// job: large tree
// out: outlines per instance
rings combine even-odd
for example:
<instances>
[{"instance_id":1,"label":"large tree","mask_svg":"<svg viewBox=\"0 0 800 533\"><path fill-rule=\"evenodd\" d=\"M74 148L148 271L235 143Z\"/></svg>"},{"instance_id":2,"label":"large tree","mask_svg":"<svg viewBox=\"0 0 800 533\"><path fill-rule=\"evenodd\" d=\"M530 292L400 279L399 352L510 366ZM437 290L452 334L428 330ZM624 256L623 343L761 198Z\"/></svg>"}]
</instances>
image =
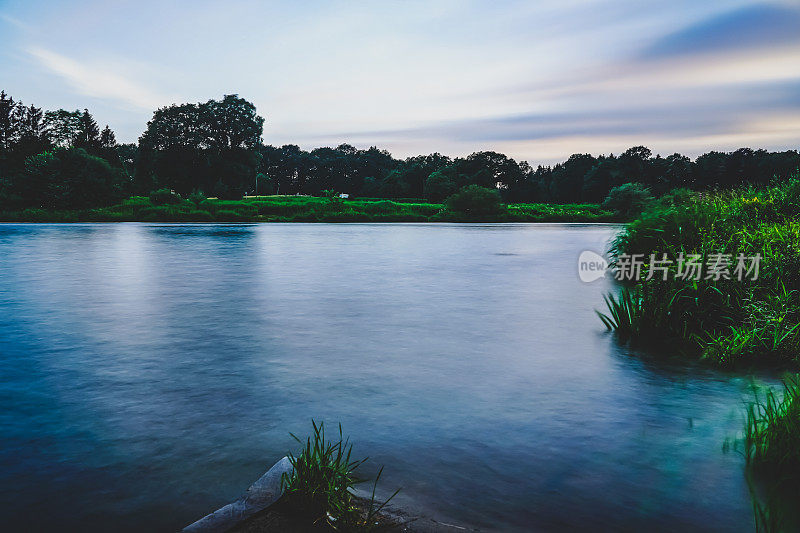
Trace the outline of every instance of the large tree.
<instances>
[{"instance_id":1,"label":"large tree","mask_svg":"<svg viewBox=\"0 0 800 533\"><path fill-rule=\"evenodd\" d=\"M222 100L210 100L206 103L174 105L157 110L140 139L140 155L137 167L137 182L142 186L158 182L158 186L172 188L183 193L199 190L211 191L214 187L240 193L252 187L257 169L264 119L257 115L254 105L246 100L235 95L225 95Z\"/></svg>"},{"instance_id":2,"label":"large tree","mask_svg":"<svg viewBox=\"0 0 800 533\"><path fill-rule=\"evenodd\" d=\"M44 115L43 125L47 136L54 145L60 147L68 147L73 146L79 135L80 129L81 112L77 110L73 111L68 111L63 109L59 109L55 111L47 111Z\"/></svg>"}]
</instances>

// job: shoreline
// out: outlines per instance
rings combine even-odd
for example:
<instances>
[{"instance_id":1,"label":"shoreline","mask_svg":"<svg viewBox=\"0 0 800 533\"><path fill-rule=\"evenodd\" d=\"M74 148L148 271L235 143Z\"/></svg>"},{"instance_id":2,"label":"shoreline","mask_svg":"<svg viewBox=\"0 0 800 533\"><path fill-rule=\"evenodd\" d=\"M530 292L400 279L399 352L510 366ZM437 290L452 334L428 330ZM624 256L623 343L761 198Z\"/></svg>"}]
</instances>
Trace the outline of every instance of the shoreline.
<instances>
[{"instance_id":1,"label":"shoreline","mask_svg":"<svg viewBox=\"0 0 800 533\"><path fill-rule=\"evenodd\" d=\"M300 517L286 509L282 502L282 477L292 472L292 467L288 457L283 457L271 467L236 500L212 512L183 528L181 533L212 533L222 531L241 533L279 533L286 530L315 532L334 531L324 525L309 524ZM448 533L464 531L480 531L473 528L439 521L404 508L387 505L378 513L375 531L392 532L437 533ZM359 490L355 495L356 506L363 510L369 508L369 499L361 495Z\"/></svg>"}]
</instances>

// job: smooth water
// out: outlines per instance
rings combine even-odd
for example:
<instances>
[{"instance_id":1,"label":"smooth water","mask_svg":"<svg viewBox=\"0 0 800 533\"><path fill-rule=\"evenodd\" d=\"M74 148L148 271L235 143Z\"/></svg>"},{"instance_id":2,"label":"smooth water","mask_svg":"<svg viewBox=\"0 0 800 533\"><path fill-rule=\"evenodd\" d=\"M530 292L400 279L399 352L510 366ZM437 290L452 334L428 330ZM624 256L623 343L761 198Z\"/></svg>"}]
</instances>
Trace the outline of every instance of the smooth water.
<instances>
[{"instance_id":1,"label":"smooth water","mask_svg":"<svg viewBox=\"0 0 800 533\"><path fill-rule=\"evenodd\" d=\"M747 379L630 356L606 331L594 313L611 284L605 280L582 284L577 275L577 257L582 250L602 251L617 228L603 225L520 225L310 224L236 225L95 224L65 225L9 224L0 227L0 504L5 530L172 531L231 501L295 444L288 433L309 434L311 418L344 425L360 455L370 455L371 472L384 463L383 490L404 487L396 502L432 516L490 530L752 530L751 509L739 454L722 452L723 440L739 432Z\"/></svg>"}]
</instances>

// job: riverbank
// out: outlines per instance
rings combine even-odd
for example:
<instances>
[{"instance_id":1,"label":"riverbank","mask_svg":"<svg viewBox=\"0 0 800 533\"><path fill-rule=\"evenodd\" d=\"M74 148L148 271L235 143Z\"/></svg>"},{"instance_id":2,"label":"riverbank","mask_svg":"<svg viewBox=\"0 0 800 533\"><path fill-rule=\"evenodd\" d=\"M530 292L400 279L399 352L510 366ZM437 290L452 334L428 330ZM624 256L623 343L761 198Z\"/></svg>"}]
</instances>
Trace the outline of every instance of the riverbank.
<instances>
[{"instance_id":1,"label":"riverbank","mask_svg":"<svg viewBox=\"0 0 800 533\"><path fill-rule=\"evenodd\" d=\"M324 468L315 473L326 477L326 483L317 487L323 491L323 499L330 504L337 496L338 489L344 490L347 498L347 506L349 517L332 515L340 508L332 508L316 517L312 508L297 505L297 499L292 500L290 493L296 494L296 490L283 484L288 479L294 479L293 473L295 469L289 455L277 462L236 500L190 524L183 529L182 533L211 533L222 531L241 533L280 533L288 531L299 533L328 533L353 531L439 533L473 530L463 526L438 521L411 511L376 501L374 495L358 490L351 483L337 488L338 479L331 474L339 467L356 467L364 461L343 465L329 463L330 456L315 458ZM324 442L323 446L332 445L328 451L353 450L340 440L336 443ZM361 518L354 520L355 514ZM320 443L318 434L316 443ZM306 460L300 457L300 463Z\"/></svg>"},{"instance_id":2,"label":"riverbank","mask_svg":"<svg viewBox=\"0 0 800 533\"><path fill-rule=\"evenodd\" d=\"M800 366L800 240L800 180L790 180L767 188L750 187L732 191L662 198L629 225L616 239L611 253L619 275L629 284L618 300L610 299L606 324L623 336L650 343L669 342L683 346L686 353L724 367L777 366L795 370Z\"/></svg>"},{"instance_id":3,"label":"riverbank","mask_svg":"<svg viewBox=\"0 0 800 533\"><path fill-rule=\"evenodd\" d=\"M284 533L288 531L299 533L332 533L337 531L325 523L321 524L310 524L304 519L292 513L281 500L266 509L257 513L230 529L228 533ZM388 506L379 513L372 531L378 533L452 533L477 530L458 525L440 522L433 519L416 515L406 510ZM354 504L365 513L369 506L369 500L365 498L354 498Z\"/></svg>"},{"instance_id":4,"label":"riverbank","mask_svg":"<svg viewBox=\"0 0 800 533\"><path fill-rule=\"evenodd\" d=\"M300 196L273 196L249 197L236 201L207 198L192 200L179 198L168 204L156 204L148 197L134 196L112 206L92 209L59 211L31 208L20 210L0 210L0 222L588 222L622 222L620 215L602 209L596 204L508 204L495 214L475 216L448 210L444 204L428 203L412 199L399 201L376 199L340 199Z\"/></svg>"}]
</instances>

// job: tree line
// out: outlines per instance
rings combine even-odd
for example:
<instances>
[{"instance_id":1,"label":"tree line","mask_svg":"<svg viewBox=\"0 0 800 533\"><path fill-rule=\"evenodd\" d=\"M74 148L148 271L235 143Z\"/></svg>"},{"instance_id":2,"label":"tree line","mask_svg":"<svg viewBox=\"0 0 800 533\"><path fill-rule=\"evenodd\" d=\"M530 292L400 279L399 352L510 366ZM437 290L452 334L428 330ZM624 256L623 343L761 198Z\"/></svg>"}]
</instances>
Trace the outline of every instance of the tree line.
<instances>
[{"instance_id":1,"label":"tree line","mask_svg":"<svg viewBox=\"0 0 800 533\"><path fill-rule=\"evenodd\" d=\"M600 203L614 187L635 182L659 195L676 188L703 189L727 188L746 183L758 184L790 176L800 168L800 155L797 150L774 152L744 148L728 153L713 150L693 160L679 153L663 157L640 145L617 155L573 154L567 161L550 166L534 166L493 151L480 151L465 157L452 158L438 153L399 159L376 147L361 149L345 144L306 151L295 145L272 146L262 144L264 121L252 103L236 95L226 95L220 100L167 106L155 111L138 143L118 144L110 127L100 128L88 109L47 111L18 102L4 92L0 93L0 207L81 208L112 203L124 197L165 188L185 195L196 192L227 199L241 198L243 194L300 194L317 195L333 190L356 197L419 198L438 203L470 184L498 190L505 202Z\"/></svg>"}]
</instances>

